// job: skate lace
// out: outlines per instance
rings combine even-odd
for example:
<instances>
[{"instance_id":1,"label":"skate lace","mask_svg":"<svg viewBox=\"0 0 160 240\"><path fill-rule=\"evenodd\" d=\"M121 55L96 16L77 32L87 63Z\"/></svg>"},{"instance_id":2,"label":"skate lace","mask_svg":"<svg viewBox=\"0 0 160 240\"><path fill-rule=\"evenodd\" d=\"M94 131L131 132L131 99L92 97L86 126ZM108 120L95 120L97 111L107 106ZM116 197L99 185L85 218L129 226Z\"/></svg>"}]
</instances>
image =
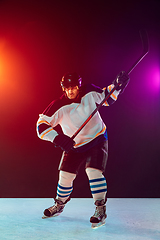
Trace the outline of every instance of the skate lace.
<instances>
[{"instance_id":1,"label":"skate lace","mask_svg":"<svg viewBox=\"0 0 160 240\"><path fill-rule=\"evenodd\" d=\"M93 216L97 218L103 216L105 213L104 206L97 206L95 212Z\"/></svg>"},{"instance_id":2,"label":"skate lace","mask_svg":"<svg viewBox=\"0 0 160 240\"><path fill-rule=\"evenodd\" d=\"M49 208L49 211L52 213L50 214L61 212L63 210L64 206L65 205L61 205L55 204L55 205Z\"/></svg>"}]
</instances>

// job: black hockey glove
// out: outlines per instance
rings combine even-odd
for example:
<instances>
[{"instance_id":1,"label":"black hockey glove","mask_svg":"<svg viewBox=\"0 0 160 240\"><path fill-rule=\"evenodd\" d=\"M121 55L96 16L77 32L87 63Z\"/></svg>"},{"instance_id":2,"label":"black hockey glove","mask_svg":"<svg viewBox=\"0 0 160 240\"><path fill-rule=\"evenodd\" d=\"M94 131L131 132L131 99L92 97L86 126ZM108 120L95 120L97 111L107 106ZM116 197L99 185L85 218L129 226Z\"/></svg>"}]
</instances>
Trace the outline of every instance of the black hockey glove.
<instances>
[{"instance_id":1,"label":"black hockey glove","mask_svg":"<svg viewBox=\"0 0 160 240\"><path fill-rule=\"evenodd\" d=\"M56 136L53 142L54 143L56 147L60 147L63 151L68 152L69 152L74 145L75 145L75 141L73 140L68 136L64 134L60 134Z\"/></svg>"},{"instance_id":2,"label":"black hockey glove","mask_svg":"<svg viewBox=\"0 0 160 240\"><path fill-rule=\"evenodd\" d=\"M124 91L124 90L128 84L130 79L128 74L124 71L121 71L117 77L114 81L113 83L116 87L117 84L116 90L121 90L120 94L121 93L125 92Z\"/></svg>"}]
</instances>

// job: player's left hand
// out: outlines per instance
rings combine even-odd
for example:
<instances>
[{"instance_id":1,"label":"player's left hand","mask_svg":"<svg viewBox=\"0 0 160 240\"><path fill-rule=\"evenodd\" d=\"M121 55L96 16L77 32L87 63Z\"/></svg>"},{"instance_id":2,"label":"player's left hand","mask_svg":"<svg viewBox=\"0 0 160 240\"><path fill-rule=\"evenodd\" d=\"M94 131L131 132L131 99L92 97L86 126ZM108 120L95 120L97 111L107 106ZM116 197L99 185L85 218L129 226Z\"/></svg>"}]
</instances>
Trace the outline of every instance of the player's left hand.
<instances>
[{"instance_id":1,"label":"player's left hand","mask_svg":"<svg viewBox=\"0 0 160 240\"><path fill-rule=\"evenodd\" d=\"M122 94L124 90L128 84L130 79L128 74L124 71L121 71L117 77L115 81L114 79L114 85L117 85L116 90L121 90L120 94L121 92Z\"/></svg>"},{"instance_id":2,"label":"player's left hand","mask_svg":"<svg viewBox=\"0 0 160 240\"><path fill-rule=\"evenodd\" d=\"M54 143L56 147L60 147L63 151L68 152L72 149L75 144L75 141L71 138L68 136L64 134L60 134L56 136L53 142Z\"/></svg>"}]
</instances>

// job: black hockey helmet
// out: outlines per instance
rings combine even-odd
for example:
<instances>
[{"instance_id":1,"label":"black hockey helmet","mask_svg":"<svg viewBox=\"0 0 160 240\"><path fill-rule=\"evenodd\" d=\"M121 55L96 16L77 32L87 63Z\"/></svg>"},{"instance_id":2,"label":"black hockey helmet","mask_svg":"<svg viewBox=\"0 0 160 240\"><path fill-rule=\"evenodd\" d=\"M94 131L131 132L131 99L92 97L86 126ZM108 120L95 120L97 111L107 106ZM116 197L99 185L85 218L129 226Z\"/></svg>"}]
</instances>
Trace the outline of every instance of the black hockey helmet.
<instances>
[{"instance_id":1,"label":"black hockey helmet","mask_svg":"<svg viewBox=\"0 0 160 240\"><path fill-rule=\"evenodd\" d=\"M71 73L69 72L65 74L63 75L65 76L63 76L61 81L60 82L61 86L64 92L65 88L72 87L76 86L81 87L82 82L82 78L75 72Z\"/></svg>"}]
</instances>

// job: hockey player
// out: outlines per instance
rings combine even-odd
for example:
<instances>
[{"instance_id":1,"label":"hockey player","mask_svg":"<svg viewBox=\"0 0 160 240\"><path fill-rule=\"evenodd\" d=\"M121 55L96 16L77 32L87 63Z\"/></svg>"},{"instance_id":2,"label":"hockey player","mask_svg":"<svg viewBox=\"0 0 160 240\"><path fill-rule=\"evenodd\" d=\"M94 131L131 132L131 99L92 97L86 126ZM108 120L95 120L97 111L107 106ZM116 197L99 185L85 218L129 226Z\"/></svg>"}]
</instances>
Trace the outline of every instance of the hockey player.
<instances>
[{"instance_id":1,"label":"hockey player","mask_svg":"<svg viewBox=\"0 0 160 240\"><path fill-rule=\"evenodd\" d=\"M39 138L44 140L51 141L56 147L60 147L63 151L63 152L59 167L59 179L57 189L57 194L55 200L55 204L44 211L44 216L41 218L53 217L59 215L63 210L66 203L70 200L70 196L73 189L73 182L82 163L85 161L85 170L88 177L92 195L96 207L94 215L90 219L93 228L104 224L106 219L107 183L103 174L105 170L108 156L108 140L106 126L100 116L99 112L96 113L74 139L74 141L71 137L83 123L96 107L114 87L117 86L115 91L112 93L107 101L104 105L108 106L112 104L116 101L119 94L123 92L129 81L129 77L126 72L121 72L111 85L106 88L102 89L92 84L82 85L82 78L76 73L66 73L62 78L60 83L64 94L57 100L52 102L42 114L40 114L37 123L37 133ZM56 127L56 126L60 125L62 130L60 133Z\"/></svg>"}]
</instances>

